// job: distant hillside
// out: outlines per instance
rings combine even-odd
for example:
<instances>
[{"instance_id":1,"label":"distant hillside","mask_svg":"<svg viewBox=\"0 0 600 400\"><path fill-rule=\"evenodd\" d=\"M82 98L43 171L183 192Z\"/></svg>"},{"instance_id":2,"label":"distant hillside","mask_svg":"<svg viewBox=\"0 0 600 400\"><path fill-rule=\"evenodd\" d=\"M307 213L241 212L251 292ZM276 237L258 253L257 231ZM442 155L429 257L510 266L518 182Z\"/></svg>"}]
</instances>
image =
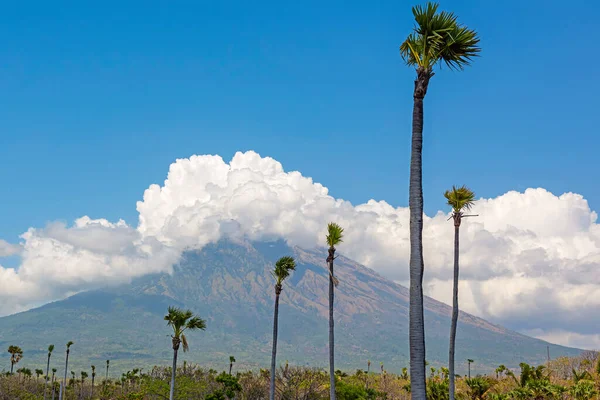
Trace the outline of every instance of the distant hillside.
<instances>
[{"instance_id":1,"label":"distant hillside","mask_svg":"<svg viewBox=\"0 0 600 400\"><path fill-rule=\"evenodd\" d=\"M285 285L281 299L278 361L292 364L325 367L328 361L327 350L328 337L327 308L328 275L325 266L326 251L290 248L282 242L262 243L236 243L222 241L197 252L187 253L172 274L148 276L118 288L84 293L39 308L0 319L0 348L13 344L21 346L26 354L21 363L30 367L44 365L47 344L54 343L57 347L54 360L59 371L64 360L64 343L74 340L70 361L75 371L104 364L108 358L114 371L169 363L171 355L169 329L163 320L167 307L173 305L189 307L207 320L208 330L189 335L191 350L182 359L222 369L228 365L228 355L234 355L240 368L267 367L270 359L273 303L274 298L273 279L269 273L274 261L282 255L295 255L298 265L297 270ZM336 274L340 281L336 294L336 346L337 368L349 370L366 367L367 360L384 363L386 370L397 371L408 365L408 289L387 280L367 268L341 256L336 261ZM458 373L465 372L467 358L474 359L473 371L483 373L490 372L499 364L515 367L522 361L537 364L545 362L548 343L513 332L462 312L460 316L457 339ZM451 307L426 297L427 358L431 365L446 364ZM550 344L551 356L576 355L580 351ZM7 356L5 367L9 367Z\"/></svg>"}]
</instances>

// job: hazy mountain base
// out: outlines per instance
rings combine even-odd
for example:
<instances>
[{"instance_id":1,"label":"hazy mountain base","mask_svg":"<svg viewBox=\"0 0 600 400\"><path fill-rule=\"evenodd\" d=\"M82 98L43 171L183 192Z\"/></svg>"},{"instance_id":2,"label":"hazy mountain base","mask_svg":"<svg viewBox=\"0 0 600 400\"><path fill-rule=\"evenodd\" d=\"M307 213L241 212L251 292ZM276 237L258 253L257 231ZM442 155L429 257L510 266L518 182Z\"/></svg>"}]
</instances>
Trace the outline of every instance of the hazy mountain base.
<instances>
[{"instance_id":1,"label":"hazy mountain base","mask_svg":"<svg viewBox=\"0 0 600 400\"><path fill-rule=\"evenodd\" d=\"M133 368L168 364L172 355L169 332L163 320L168 305L189 307L207 320L207 332L194 333L189 336L191 350L181 358L219 369L227 368L229 355L235 355L240 368L266 367L270 360L274 288L270 270L275 259L291 253L298 261L297 271L285 285L281 299L278 356L279 363L325 367L327 362L327 272L325 268L326 252L321 250L308 251L297 248L291 249L284 242L257 243L221 241L196 252L187 253L172 274L148 276L118 288L84 293L39 308L0 319L0 347L16 344L23 348L25 356L21 363L30 367L45 366L46 348L51 342L57 345L53 363L59 367L64 361L63 343L73 340L69 369L77 371L95 364L101 371L106 359L111 359L111 370L116 373ZM408 364L408 290L381 277L371 270L343 257L336 259L336 275L340 281L336 296L336 368L350 370L365 368L368 359L375 365L384 362L386 370L398 372ZM546 342L524 336L464 313L460 317L457 340L458 373L466 373L466 358L476 359L472 369L478 372L490 372L500 364L516 368L521 361L538 364L546 362ZM450 306L426 298L427 358L432 366L445 365L447 358ZM578 354L579 350L550 345L552 357Z\"/></svg>"}]
</instances>

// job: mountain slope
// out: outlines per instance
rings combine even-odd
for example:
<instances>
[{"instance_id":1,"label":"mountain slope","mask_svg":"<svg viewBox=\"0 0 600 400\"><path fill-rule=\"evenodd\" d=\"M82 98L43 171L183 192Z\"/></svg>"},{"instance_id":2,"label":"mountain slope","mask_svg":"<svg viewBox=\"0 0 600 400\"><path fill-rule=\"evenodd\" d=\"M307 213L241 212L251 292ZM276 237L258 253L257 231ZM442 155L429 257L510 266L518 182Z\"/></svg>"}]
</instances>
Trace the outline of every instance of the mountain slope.
<instances>
[{"instance_id":1,"label":"mountain slope","mask_svg":"<svg viewBox=\"0 0 600 400\"><path fill-rule=\"evenodd\" d=\"M122 369L168 363L171 356L169 330L162 319L169 304L189 307L206 319L208 327L205 332L193 333L189 337L191 350L183 359L225 369L229 355L235 355L239 365L245 367L266 367L270 359L274 284L269 272L275 260L283 255L294 254L299 267L285 284L281 298L278 359L282 362L323 367L327 364L328 322L326 252L321 250L290 249L284 242L258 243L221 241L198 252L187 253L171 275L164 274L144 277L121 287L80 294L36 309L0 319L0 346L19 345L25 350L24 365L43 365L47 344L57 344L56 358L62 357L63 342L75 341L70 359L75 371L94 363L99 367L108 357L115 369ZM336 275L340 282L336 292L336 367L342 369L364 368L367 361L383 362L388 370L397 371L408 365L408 290L383 278L371 270L341 256L336 261ZM475 372L489 372L499 364L516 367L519 362L542 363L546 361L546 345L553 356L578 354L578 350L552 345L505 329L463 312L460 316L457 339L458 372L466 368L459 360L475 359ZM433 366L446 363L451 307L426 297L425 312L427 339L427 358Z\"/></svg>"}]
</instances>

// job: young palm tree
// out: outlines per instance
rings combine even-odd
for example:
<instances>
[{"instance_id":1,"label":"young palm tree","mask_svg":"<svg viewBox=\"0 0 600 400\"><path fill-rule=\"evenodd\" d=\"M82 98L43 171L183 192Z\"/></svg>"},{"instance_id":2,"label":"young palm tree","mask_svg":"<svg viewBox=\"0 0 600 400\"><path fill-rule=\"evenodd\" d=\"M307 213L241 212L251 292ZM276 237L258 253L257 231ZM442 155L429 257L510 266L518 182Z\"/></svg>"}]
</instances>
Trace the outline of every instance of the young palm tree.
<instances>
[{"instance_id":1,"label":"young palm tree","mask_svg":"<svg viewBox=\"0 0 600 400\"><path fill-rule=\"evenodd\" d=\"M63 400L64 395L64 391L66 390L67 384L67 380L68 362L70 350L70 346L74 344L74 342L70 341L66 344L66 358L65 369L63 387L64 385L63 396L63 397L60 398L60 400Z\"/></svg>"},{"instance_id":2,"label":"young palm tree","mask_svg":"<svg viewBox=\"0 0 600 400\"><path fill-rule=\"evenodd\" d=\"M81 371L81 381L80 394L80 398L82 398L84 397L83 394L85 378L89 377L88 376L87 372L83 371Z\"/></svg>"},{"instance_id":3,"label":"young palm tree","mask_svg":"<svg viewBox=\"0 0 600 400\"><path fill-rule=\"evenodd\" d=\"M229 375L231 375L232 371L232 369L233 365L236 361L234 356L230 356L229 359L230 363L229 368Z\"/></svg>"},{"instance_id":4,"label":"young palm tree","mask_svg":"<svg viewBox=\"0 0 600 400\"><path fill-rule=\"evenodd\" d=\"M329 270L329 350L330 372L330 400L335 400L335 379L334 356L334 314L333 310L334 302L334 286L337 286L338 282L334 275L334 263L336 247L335 246L342 242L344 229L335 223L328 223L326 241L328 248L328 256L326 260Z\"/></svg>"},{"instance_id":5,"label":"young palm tree","mask_svg":"<svg viewBox=\"0 0 600 400\"><path fill-rule=\"evenodd\" d=\"M414 82L412 136L409 193L410 223L410 281L409 332L411 393L413 399L422 400L426 399L425 346L423 300L423 291L422 284L424 267L422 238L423 222L422 160L423 126L423 102L431 78L434 74L433 69L437 64L445 63L450 69L463 69L480 51L477 33L458 23L456 16L449 12L438 12L438 4L429 3L425 6L416 6L412 8L416 23L413 31L400 46L400 54L409 66L415 67L417 76Z\"/></svg>"},{"instance_id":6,"label":"young palm tree","mask_svg":"<svg viewBox=\"0 0 600 400\"><path fill-rule=\"evenodd\" d=\"M453 303L451 325L449 351L449 400L454 400L455 390L455 381L454 377L455 369L455 345L458 317L459 313L458 298L459 270L459 232L462 218L467 216L463 212L470 210L474 203L476 194L465 186L459 187L453 186L452 190L447 190L444 194L448 205L452 207L452 213L451 217L454 222L454 271L453 294Z\"/></svg>"},{"instance_id":7,"label":"young palm tree","mask_svg":"<svg viewBox=\"0 0 600 400\"><path fill-rule=\"evenodd\" d=\"M44 394L44 400L46 399L46 391L49 378L49 371L50 361L51 355L53 351L55 346L52 343L48 348L47 366L45 379Z\"/></svg>"},{"instance_id":8,"label":"young palm tree","mask_svg":"<svg viewBox=\"0 0 600 400\"><path fill-rule=\"evenodd\" d=\"M275 381L276 359L277 346L278 328L278 322L279 300L282 289L282 285L285 279L290 275L291 271L294 271L296 266L294 258L289 256L283 256L275 264L275 268L271 273L276 280L275 289L274 323L273 328L273 341L271 365L270 394L270 400L274 400L275 392Z\"/></svg>"},{"instance_id":9,"label":"young palm tree","mask_svg":"<svg viewBox=\"0 0 600 400\"><path fill-rule=\"evenodd\" d=\"M170 400L174 400L174 392L177 363L177 355L180 345L183 344L183 351L187 352L189 348L187 339L184 333L187 330L205 330L206 326L205 321L198 316L194 316L191 310L184 311L175 307L168 307L168 313L163 319L167 321L167 325L173 327L172 346L174 352L172 374L170 390Z\"/></svg>"},{"instance_id":10,"label":"young palm tree","mask_svg":"<svg viewBox=\"0 0 600 400\"><path fill-rule=\"evenodd\" d=\"M14 365L18 363L22 358L23 357L23 353L22 349L18 346L17 346L12 345L8 347L8 353L11 354L10 363L11 361L11 372L10 370L11 376L13 373Z\"/></svg>"},{"instance_id":11,"label":"young palm tree","mask_svg":"<svg viewBox=\"0 0 600 400\"><path fill-rule=\"evenodd\" d=\"M55 375L57 371L57 369L55 368L52 369L51 387L51 399L54 400L55 386Z\"/></svg>"},{"instance_id":12,"label":"young palm tree","mask_svg":"<svg viewBox=\"0 0 600 400\"><path fill-rule=\"evenodd\" d=\"M96 369L94 365L91 365L92 374L91 391L90 398L93 398L94 386L95 378L96 374L95 369Z\"/></svg>"}]
</instances>

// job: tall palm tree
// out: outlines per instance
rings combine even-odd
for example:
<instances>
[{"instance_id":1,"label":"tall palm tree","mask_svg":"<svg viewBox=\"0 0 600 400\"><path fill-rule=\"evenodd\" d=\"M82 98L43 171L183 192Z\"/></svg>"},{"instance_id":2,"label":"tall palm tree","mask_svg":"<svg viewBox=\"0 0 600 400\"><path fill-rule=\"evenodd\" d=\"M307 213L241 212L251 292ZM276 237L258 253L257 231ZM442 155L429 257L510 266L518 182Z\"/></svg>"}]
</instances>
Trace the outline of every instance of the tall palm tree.
<instances>
[{"instance_id":1,"label":"tall palm tree","mask_svg":"<svg viewBox=\"0 0 600 400\"><path fill-rule=\"evenodd\" d=\"M110 360L106 360L106 376L105 383L108 383L109 373L109 366Z\"/></svg>"},{"instance_id":2,"label":"tall palm tree","mask_svg":"<svg viewBox=\"0 0 600 400\"><path fill-rule=\"evenodd\" d=\"M282 289L282 285L284 281L296 267L294 258L289 256L283 256L275 264L275 268L271 273L276 280L275 289L274 323L273 326L273 341L271 365L270 394L270 400L274 400L275 392L275 382L276 360L278 329L278 322L279 300Z\"/></svg>"},{"instance_id":3,"label":"tall palm tree","mask_svg":"<svg viewBox=\"0 0 600 400\"><path fill-rule=\"evenodd\" d=\"M48 385L49 375L49 371L50 361L51 355L55 347L52 343L51 345L49 345L48 349L47 366L45 379L44 394L44 400L46 399L47 383Z\"/></svg>"},{"instance_id":4,"label":"tall palm tree","mask_svg":"<svg viewBox=\"0 0 600 400\"><path fill-rule=\"evenodd\" d=\"M328 256L326 260L329 270L329 351L330 373L330 399L335 400L335 379L334 356L334 291L334 287L337 286L338 282L334 275L334 263L336 247L335 246L342 242L344 229L335 223L329 223L327 229L326 243L328 247Z\"/></svg>"},{"instance_id":5,"label":"tall palm tree","mask_svg":"<svg viewBox=\"0 0 600 400\"><path fill-rule=\"evenodd\" d=\"M468 362L468 379L472 378L471 377L471 366L470 368L471 363L475 362L474 361L473 359L469 359L467 360Z\"/></svg>"},{"instance_id":6,"label":"tall palm tree","mask_svg":"<svg viewBox=\"0 0 600 400\"><path fill-rule=\"evenodd\" d=\"M463 69L480 51L477 33L458 23L457 18L452 12L438 12L438 4L429 3L425 6L414 6L412 10L416 23L413 31L400 46L400 54L407 64L416 69L416 78L414 83L412 133L409 192L410 224L410 288L409 323L410 371L412 399L424 400L426 396L425 347L423 300L423 290L422 286L424 266L422 237L423 223L422 159L423 129L423 101L427 92L430 79L434 76L433 68L438 64L444 63L451 69Z\"/></svg>"},{"instance_id":7,"label":"tall palm tree","mask_svg":"<svg viewBox=\"0 0 600 400\"><path fill-rule=\"evenodd\" d=\"M63 400L64 396L64 391L66 391L67 383L68 360L69 359L70 347L75 343L71 341L69 341L66 345L66 358L65 369L63 387L64 385L63 396L58 400Z\"/></svg>"},{"instance_id":8,"label":"tall palm tree","mask_svg":"<svg viewBox=\"0 0 600 400\"><path fill-rule=\"evenodd\" d=\"M177 355L180 345L183 344L183 351L187 352L189 348L187 339L184 333L187 330L205 330L206 326L206 322L198 316L195 316L191 310L185 310L185 311L175 307L168 307L168 313L164 318L168 326L171 326L173 330L172 341L172 347L174 352L172 374L170 390L170 400L174 400L174 392L177 363Z\"/></svg>"},{"instance_id":9,"label":"tall palm tree","mask_svg":"<svg viewBox=\"0 0 600 400\"><path fill-rule=\"evenodd\" d=\"M16 364L22 359L23 355L23 350L18 346L16 346L12 345L8 347L8 353L11 354L10 363L11 361L11 372L10 370L11 376L13 373L14 365Z\"/></svg>"},{"instance_id":10,"label":"tall palm tree","mask_svg":"<svg viewBox=\"0 0 600 400\"><path fill-rule=\"evenodd\" d=\"M230 356L229 359L230 363L229 368L229 375L231 375L232 371L233 363L237 362L236 361L234 356Z\"/></svg>"},{"instance_id":11,"label":"tall palm tree","mask_svg":"<svg viewBox=\"0 0 600 400\"><path fill-rule=\"evenodd\" d=\"M454 377L455 371L455 345L458 317L459 313L458 298L459 270L459 232L462 218L471 215L465 215L465 211L470 210L473 205L475 200L475 193L463 185L462 187L453 186L451 190L447 190L444 194L448 204L452 209L452 213L451 217L454 222L454 271L453 294L453 303L451 325L449 351L449 400L454 400L455 390L455 381Z\"/></svg>"},{"instance_id":12,"label":"tall palm tree","mask_svg":"<svg viewBox=\"0 0 600 400\"><path fill-rule=\"evenodd\" d=\"M95 369L96 369L94 365L91 365L92 374L91 391L90 398L93 398L94 386L95 378L96 374Z\"/></svg>"}]
</instances>

